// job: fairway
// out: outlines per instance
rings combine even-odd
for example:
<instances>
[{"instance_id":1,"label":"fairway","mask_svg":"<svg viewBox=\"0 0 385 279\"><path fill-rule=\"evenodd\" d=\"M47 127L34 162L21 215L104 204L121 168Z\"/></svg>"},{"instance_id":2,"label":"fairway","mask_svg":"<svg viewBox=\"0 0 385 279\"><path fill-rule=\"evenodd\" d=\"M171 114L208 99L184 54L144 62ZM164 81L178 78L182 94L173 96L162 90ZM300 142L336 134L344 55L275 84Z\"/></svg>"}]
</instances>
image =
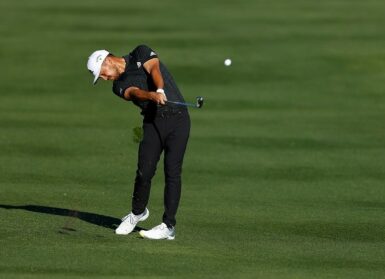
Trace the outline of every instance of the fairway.
<instances>
[{"instance_id":1,"label":"fairway","mask_svg":"<svg viewBox=\"0 0 385 279\"><path fill-rule=\"evenodd\" d=\"M313 0L165 1L102 1L2 0L0 4L0 56L1 66L0 89L0 279L85 278L274 278L283 279L304 278L385 278L385 1L332 0L318 1ZM200 109L190 109L192 128L183 168L182 200L177 215L176 238L173 242L142 240L137 232L124 236L114 235L114 228L131 209L131 198L136 169L138 144L135 140L135 127L141 126L139 108L113 95L109 81L92 86L92 76L86 69L87 58L95 49L106 49L118 56L124 55L142 42L152 47L173 74L186 100L194 103L196 96L203 96L206 104ZM160 223L163 212L163 164L161 160L153 181L149 207L150 217L138 226L148 229ZM233 60L231 66L223 66L226 58Z\"/></svg>"}]
</instances>

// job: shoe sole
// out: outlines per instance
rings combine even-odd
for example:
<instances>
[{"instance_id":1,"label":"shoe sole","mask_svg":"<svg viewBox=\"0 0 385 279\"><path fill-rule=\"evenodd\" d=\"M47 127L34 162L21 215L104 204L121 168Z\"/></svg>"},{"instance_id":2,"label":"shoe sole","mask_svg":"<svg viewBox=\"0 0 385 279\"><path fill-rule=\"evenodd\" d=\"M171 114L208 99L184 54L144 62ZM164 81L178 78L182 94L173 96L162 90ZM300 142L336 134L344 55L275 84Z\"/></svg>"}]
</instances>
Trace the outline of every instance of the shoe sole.
<instances>
[{"instance_id":1,"label":"shoe sole","mask_svg":"<svg viewBox=\"0 0 385 279\"><path fill-rule=\"evenodd\" d=\"M139 233L142 238L153 240L174 240L175 238L175 236L169 236L166 238L158 239L150 238L145 235L145 231L141 230Z\"/></svg>"},{"instance_id":2,"label":"shoe sole","mask_svg":"<svg viewBox=\"0 0 385 279\"><path fill-rule=\"evenodd\" d=\"M150 210L146 209L146 214L138 220L138 222L145 221L149 216L149 211ZM133 231L128 232L129 233L123 232L125 233L120 233L116 232L116 231L115 229L115 234L118 235L127 235L131 233ZM136 228L134 226L134 229L133 230Z\"/></svg>"}]
</instances>

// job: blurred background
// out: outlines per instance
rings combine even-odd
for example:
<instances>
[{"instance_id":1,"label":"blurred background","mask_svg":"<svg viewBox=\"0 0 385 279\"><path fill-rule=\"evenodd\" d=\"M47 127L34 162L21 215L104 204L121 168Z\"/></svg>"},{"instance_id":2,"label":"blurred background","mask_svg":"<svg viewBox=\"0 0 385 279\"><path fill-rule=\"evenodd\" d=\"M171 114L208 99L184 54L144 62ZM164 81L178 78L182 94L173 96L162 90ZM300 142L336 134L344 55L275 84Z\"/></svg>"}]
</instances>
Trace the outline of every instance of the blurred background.
<instances>
[{"instance_id":1,"label":"blurred background","mask_svg":"<svg viewBox=\"0 0 385 279\"><path fill-rule=\"evenodd\" d=\"M246 0L232 1L152 1L105 1L1 0L0 5L0 239L0 278L61 278L114 277L153 278L164 276L172 278L382 278L385 273L384 265L385 152L384 147L385 3L377 0L361 1ZM178 213L177 238L174 242L155 242L139 240L136 234L117 238L112 228L130 209L130 200L136 167L137 149L133 129L142 124L139 109L113 95L109 81L92 86L92 76L86 68L87 57L96 49L106 49L118 56L127 54L136 46L144 43L153 48L172 73L187 101L194 101L196 96L204 96L206 105L200 110L191 110L192 130L184 165L182 202ZM150 209L152 216L142 227L150 228L161 220L163 205L163 167L160 161L151 194ZM229 57L233 64L226 68L223 61Z\"/></svg>"}]
</instances>

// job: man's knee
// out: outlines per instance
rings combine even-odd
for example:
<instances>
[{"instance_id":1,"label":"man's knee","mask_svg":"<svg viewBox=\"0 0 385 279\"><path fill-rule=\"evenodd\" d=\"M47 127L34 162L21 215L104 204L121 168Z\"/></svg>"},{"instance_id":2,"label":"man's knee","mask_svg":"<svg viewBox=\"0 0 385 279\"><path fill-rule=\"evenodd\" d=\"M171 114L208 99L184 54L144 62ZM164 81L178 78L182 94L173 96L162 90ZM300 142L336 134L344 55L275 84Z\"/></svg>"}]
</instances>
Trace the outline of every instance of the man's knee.
<instances>
[{"instance_id":1,"label":"man's knee","mask_svg":"<svg viewBox=\"0 0 385 279\"><path fill-rule=\"evenodd\" d=\"M146 182L151 181L155 173L156 167L154 166L148 166L146 167L139 167L137 170L136 175L136 179L141 181Z\"/></svg>"},{"instance_id":2,"label":"man's knee","mask_svg":"<svg viewBox=\"0 0 385 279\"><path fill-rule=\"evenodd\" d=\"M165 174L166 180L171 181L180 181L181 179L181 174L182 170L181 167L177 167L179 168L166 168L165 170Z\"/></svg>"}]
</instances>

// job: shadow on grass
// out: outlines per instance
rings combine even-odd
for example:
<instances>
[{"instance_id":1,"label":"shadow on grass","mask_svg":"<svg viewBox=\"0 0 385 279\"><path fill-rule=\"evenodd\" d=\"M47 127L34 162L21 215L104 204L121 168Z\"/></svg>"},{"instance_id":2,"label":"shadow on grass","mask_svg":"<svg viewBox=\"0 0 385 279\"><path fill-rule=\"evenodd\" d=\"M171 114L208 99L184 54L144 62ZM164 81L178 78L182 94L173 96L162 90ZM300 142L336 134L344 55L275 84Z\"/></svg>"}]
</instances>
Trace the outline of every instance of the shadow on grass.
<instances>
[{"instance_id":1,"label":"shadow on grass","mask_svg":"<svg viewBox=\"0 0 385 279\"><path fill-rule=\"evenodd\" d=\"M78 219L95 225L110 229L114 229L121 223L120 219L108 216L92 213L60 208L51 207L35 205L27 205L17 206L0 204L0 208L11 210L15 209L47 214L54 215L70 217ZM64 225L63 229L70 231L75 230ZM143 228L136 227L134 231L138 231Z\"/></svg>"}]
</instances>

